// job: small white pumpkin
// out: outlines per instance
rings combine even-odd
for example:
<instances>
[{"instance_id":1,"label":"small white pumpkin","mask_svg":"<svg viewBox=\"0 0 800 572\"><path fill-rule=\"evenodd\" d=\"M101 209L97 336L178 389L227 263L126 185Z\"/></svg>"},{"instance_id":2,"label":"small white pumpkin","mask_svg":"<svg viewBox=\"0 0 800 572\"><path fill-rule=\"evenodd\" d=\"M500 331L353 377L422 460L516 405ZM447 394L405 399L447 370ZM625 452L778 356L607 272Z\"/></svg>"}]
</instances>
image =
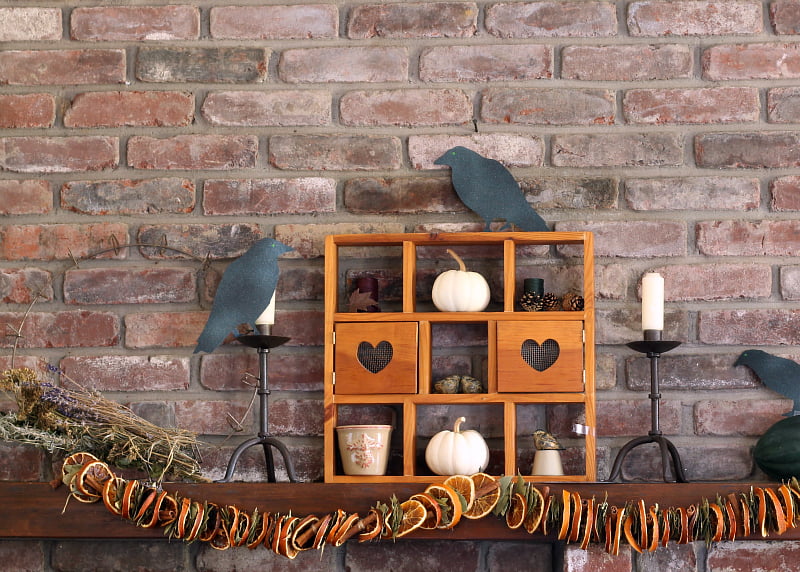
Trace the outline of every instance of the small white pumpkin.
<instances>
[{"instance_id":1,"label":"small white pumpkin","mask_svg":"<svg viewBox=\"0 0 800 572\"><path fill-rule=\"evenodd\" d=\"M432 290L432 301L438 310L450 312L460 311L477 312L484 310L490 301L490 288L485 278L477 272L467 271L463 261L452 249L447 249L448 253L455 259L459 266L459 270L448 270L440 274L434 282Z\"/></svg>"},{"instance_id":2,"label":"small white pumpkin","mask_svg":"<svg viewBox=\"0 0 800 572\"><path fill-rule=\"evenodd\" d=\"M466 421L465 417L459 417L455 422L453 431L445 430L434 435L426 447L425 456L426 462L431 470L438 475L470 475L484 470L489 463L489 450L484 438L476 431L472 430L460 431L460 425Z\"/></svg>"}]
</instances>

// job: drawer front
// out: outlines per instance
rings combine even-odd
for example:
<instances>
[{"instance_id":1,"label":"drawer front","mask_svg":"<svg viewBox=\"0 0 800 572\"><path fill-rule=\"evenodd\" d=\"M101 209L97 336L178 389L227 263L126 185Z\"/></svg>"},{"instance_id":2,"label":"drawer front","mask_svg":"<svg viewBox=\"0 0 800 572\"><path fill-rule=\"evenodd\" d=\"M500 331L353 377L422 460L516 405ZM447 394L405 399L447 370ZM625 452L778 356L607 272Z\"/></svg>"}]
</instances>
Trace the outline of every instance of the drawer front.
<instances>
[{"instance_id":1,"label":"drawer front","mask_svg":"<svg viewBox=\"0 0 800 572\"><path fill-rule=\"evenodd\" d=\"M338 323L335 327L334 363L335 379L334 392L338 394L376 394L417 393L418 341L418 324L414 322L382 322L380 323Z\"/></svg>"},{"instance_id":2,"label":"drawer front","mask_svg":"<svg viewBox=\"0 0 800 572\"><path fill-rule=\"evenodd\" d=\"M498 321L497 326L497 357L498 391L527 393L544 392L584 392L584 358L583 321L558 321L508 322Z\"/></svg>"}]
</instances>

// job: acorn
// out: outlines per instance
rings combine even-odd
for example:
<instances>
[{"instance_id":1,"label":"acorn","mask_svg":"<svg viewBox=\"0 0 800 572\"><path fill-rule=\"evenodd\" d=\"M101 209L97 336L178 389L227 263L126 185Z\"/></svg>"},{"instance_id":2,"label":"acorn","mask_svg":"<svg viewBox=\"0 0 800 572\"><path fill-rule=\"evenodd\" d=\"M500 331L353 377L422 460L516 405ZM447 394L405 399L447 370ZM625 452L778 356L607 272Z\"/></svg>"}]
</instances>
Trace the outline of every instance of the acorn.
<instances>
[{"instance_id":1,"label":"acorn","mask_svg":"<svg viewBox=\"0 0 800 572\"><path fill-rule=\"evenodd\" d=\"M568 311L584 311L584 298L580 295L573 292L568 292L562 299L561 304L563 310Z\"/></svg>"},{"instance_id":2,"label":"acorn","mask_svg":"<svg viewBox=\"0 0 800 572\"><path fill-rule=\"evenodd\" d=\"M534 292L524 292L521 297L519 301L520 305L523 310L530 312L538 311L542 310L542 296Z\"/></svg>"},{"instance_id":3,"label":"acorn","mask_svg":"<svg viewBox=\"0 0 800 572\"><path fill-rule=\"evenodd\" d=\"M561 299L553 293L547 292L542 297L542 310L546 311L559 310L561 309Z\"/></svg>"}]
</instances>

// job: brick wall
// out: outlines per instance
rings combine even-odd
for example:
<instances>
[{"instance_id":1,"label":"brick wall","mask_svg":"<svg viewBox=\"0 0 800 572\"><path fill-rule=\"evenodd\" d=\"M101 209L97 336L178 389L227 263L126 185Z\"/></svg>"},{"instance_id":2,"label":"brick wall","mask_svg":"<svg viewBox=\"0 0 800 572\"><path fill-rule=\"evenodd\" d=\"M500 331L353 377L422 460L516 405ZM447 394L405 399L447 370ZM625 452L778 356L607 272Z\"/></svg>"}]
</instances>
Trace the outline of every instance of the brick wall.
<instances>
[{"instance_id":1,"label":"brick wall","mask_svg":"<svg viewBox=\"0 0 800 572\"><path fill-rule=\"evenodd\" d=\"M646 363L623 346L639 336L638 280L644 271L660 270L667 281L667 336L685 343L662 361L665 430L679 447L691 480L759 479L749 451L755 440L790 404L733 363L739 352L754 345L798 360L800 268L792 257L800 251L800 2L751 0L354 3L194 2L0 2L0 327L15 326L35 297L16 363L41 368L49 362L159 422L198 430L216 445L204 458L208 476L219 477L232 448L226 414L243 417L251 394L239 377L256 362L248 352L230 346L202 358L191 354L221 270L260 236L275 236L297 250L281 262L276 332L293 338L271 361L273 432L290 444L303 479L320 479L322 416L322 240L327 233L478 229L480 220L460 203L434 158L457 143L507 163L538 210L556 230L591 230L596 236L599 474L605 477L618 447L650 427ZM467 569L485 569L526 552L549 571L552 561L570 570L653 570L654 560L607 559L600 553L571 551L552 559L548 548L487 543L423 544L430 570L455 558ZM746 569L754 557L779 568L798 548L790 543L667 550L658 569ZM85 570L83 544L11 542L0 546L23 569ZM153 543L141 569L234 569L216 554ZM47 479L51 467L41 454L3 443L2 479ZM324 568L367 569L379 548L354 547L346 552L325 551ZM71 260L117 244L162 242L210 261L210 268L174 251L123 248L76 267ZM658 472L649 455L636 451L625 476L653 478ZM240 478L263 479L257 458L245 458ZM8 366L10 337L0 361ZM249 416L243 433L256 430Z\"/></svg>"}]
</instances>

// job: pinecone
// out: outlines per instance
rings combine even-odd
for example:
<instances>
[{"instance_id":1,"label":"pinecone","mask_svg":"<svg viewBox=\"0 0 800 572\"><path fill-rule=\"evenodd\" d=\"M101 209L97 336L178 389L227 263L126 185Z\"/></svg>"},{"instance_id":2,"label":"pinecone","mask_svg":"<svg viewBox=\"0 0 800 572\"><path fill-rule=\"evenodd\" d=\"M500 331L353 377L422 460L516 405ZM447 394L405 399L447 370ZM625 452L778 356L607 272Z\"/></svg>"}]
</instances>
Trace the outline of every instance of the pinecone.
<instances>
[{"instance_id":1,"label":"pinecone","mask_svg":"<svg viewBox=\"0 0 800 572\"><path fill-rule=\"evenodd\" d=\"M534 292L524 292L519 301L520 305L524 310L529 312L540 311L542 310L542 297Z\"/></svg>"},{"instance_id":2,"label":"pinecone","mask_svg":"<svg viewBox=\"0 0 800 572\"><path fill-rule=\"evenodd\" d=\"M584 307L584 298L580 295L571 291L562 298L562 306L563 310L568 311L583 311Z\"/></svg>"},{"instance_id":3,"label":"pinecone","mask_svg":"<svg viewBox=\"0 0 800 572\"><path fill-rule=\"evenodd\" d=\"M561 301L559 297L552 293L548 292L542 296L542 310L546 311L559 310L561 309Z\"/></svg>"}]
</instances>

